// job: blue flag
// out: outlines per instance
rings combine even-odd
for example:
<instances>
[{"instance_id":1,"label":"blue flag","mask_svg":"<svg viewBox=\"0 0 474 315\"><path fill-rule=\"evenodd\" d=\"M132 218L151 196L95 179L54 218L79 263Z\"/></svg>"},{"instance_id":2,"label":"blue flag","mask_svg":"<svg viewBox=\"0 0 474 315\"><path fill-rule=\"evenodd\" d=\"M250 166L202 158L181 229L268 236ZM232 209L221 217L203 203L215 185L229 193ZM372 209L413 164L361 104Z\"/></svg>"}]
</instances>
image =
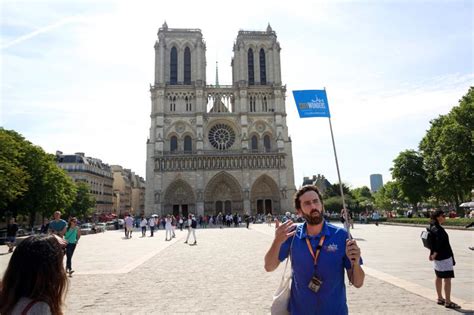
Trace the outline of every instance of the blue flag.
<instances>
[{"instance_id":1,"label":"blue flag","mask_svg":"<svg viewBox=\"0 0 474 315\"><path fill-rule=\"evenodd\" d=\"M315 117L330 117L330 113L327 99L326 90L302 90L300 91L293 91L294 98L297 106L297 108L300 118Z\"/></svg>"}]
</instances>

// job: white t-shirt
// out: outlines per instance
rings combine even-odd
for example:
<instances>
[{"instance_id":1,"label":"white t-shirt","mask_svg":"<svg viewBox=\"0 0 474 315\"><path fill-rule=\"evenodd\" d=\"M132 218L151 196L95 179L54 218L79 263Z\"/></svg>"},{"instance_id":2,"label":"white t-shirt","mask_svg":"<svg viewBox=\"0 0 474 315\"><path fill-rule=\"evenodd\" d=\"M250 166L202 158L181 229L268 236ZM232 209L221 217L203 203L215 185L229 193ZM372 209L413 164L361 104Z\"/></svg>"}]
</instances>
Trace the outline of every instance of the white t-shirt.
<instances>
[{"instance_id":1,"label":"white t-shirt","mask_svg":"<svg viewBox=\"0 0 474 315\"><path fill-rule=\"evenodd\" d=\"M38 302L34 303L33 305L26 314L31 315L51 315L51 311L49 306L47 303L38 301ZM17 303L13 309L11 315L21 315L23 311L28 305L32 300L30 298L22 297Z\"/></svg>"},{"instance_id":2,"label":"white t-shirt","mask_svg":"<svg viewBox=\"0 0 474 315\"><path fill-rule=\"evenodd\" d=\"M149 219L149 223L150 227L154 227L155 225L155 220L153 217Z\"/></svg>"},{"instance_id":3,"label":"white t-shirt","mask_svg":"<svg viewBox=\"0 0 474 315\"><path fill-rule=\"evenodd\" d=\"M141 221L140 226L142 227L146 227L146 226L148 222L145 218Z\"/></svg>"},{"instance_id":4,"label":"white t-shirt","mask_svg":"<svg viewBox=\"0 0 474 315\"><path fill-rule=\"evenodd\" d=\"M125 218L125 221L126 227L131 228L133 227L133 218L129 216Z\"/></svg>"}]
</instances>

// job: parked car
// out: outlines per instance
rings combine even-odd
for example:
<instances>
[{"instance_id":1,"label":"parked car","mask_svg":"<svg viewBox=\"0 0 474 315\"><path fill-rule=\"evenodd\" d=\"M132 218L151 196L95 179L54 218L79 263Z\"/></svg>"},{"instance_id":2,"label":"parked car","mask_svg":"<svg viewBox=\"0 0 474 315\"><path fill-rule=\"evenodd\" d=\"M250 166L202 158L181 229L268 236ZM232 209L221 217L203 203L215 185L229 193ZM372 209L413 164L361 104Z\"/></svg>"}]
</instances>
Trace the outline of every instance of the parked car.
<instances>
[{"instance_id":1,"label":"parked car","mask_svg":"<svg viewBox=\"0 0 474 315\"><path fill-rule=\"evenodd\" d=\"M92 229L93 227L91 223L85 223L81 225L80 230L82 235L92 234L93 233Z\"/></svg>"},{"instance_id":2,"label":"parked car","mask_svg":"<svg viewBox=\"0 0 474 315\"><path fill-rule=\"evenodd\" d=\"M104 232L106 231L106 223L101 222L94 224L95 228L95 233Z\"/></svg>"},{"instance_id":3,"label":"parked car","mask_svg":"<svg viewBox=\"0 0 474 315\"><path fill-rule=\"evenodd\" d=\"M106 225L106 229L109 230L114 230L116 229L115 224L115 222L114 221L110 221L105 223Z\"/></svg>"}]
</instances>

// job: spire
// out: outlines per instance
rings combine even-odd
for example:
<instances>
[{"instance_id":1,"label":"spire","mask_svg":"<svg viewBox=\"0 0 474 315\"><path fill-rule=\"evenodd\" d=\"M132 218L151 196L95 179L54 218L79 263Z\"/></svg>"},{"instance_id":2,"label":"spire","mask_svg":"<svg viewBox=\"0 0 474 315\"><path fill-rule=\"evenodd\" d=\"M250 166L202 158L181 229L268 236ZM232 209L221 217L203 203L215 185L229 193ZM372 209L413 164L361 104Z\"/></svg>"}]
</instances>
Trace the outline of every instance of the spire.
<instances>
[{"instance_id":1,"label":"spire","mask_svg":"<svg viewBox=\"0 0 474 315\"><path fill-rule=\"evenodd\" d=\"M216 85L215 83L216 87L219 87L218 72L218 61L216 61Z\"/></svg>"}]
</instances>

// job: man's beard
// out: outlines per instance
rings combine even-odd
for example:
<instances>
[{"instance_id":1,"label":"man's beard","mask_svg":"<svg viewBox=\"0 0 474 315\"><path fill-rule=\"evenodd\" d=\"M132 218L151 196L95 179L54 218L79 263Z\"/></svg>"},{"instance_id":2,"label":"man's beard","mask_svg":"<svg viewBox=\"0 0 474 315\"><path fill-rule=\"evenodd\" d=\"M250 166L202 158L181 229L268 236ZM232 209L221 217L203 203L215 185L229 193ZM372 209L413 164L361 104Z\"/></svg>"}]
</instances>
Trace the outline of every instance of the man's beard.
<instances>
[{"instance_id":1,"label":"man's beard","mask_svg":"<svg viewBox=\"0 0 474 315\"><path fill-rule=\"evenodd\" d=\"M320 211L318 216L314 216L311 214L318 210L314 210L309 214L303 213L302 215L306 222L310 225L317 225L321 223L323 219L323 215L321 210L321 213Z\"/></svg>"}]
</instances>

